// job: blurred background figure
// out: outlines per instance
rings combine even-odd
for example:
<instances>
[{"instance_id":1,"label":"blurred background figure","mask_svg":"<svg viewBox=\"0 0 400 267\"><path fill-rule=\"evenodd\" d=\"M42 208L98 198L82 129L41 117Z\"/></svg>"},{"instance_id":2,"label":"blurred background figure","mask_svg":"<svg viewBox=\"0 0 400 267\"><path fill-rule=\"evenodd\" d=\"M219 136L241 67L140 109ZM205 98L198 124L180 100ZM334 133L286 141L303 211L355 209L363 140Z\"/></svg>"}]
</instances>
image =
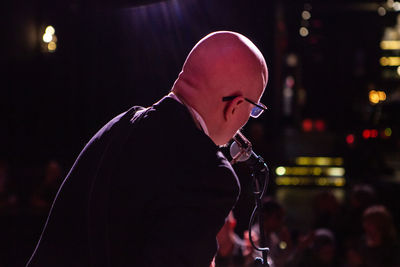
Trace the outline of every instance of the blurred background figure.
<instances>
[{"instance_id":1,"label":"blurred background figure","mask_svg":"<svg viewBox=\"0 0 400 267\"><path fill-rule=\"evenodd\" d=\"M362 227L363 227L365 233L362 255L366 266L375 267L389 267L400 266L399 256L400 252L396 232L391 214L384 205L375 205L366 209L363 215Z\"/></svg>"},{"instance_id":2,"label":"blurred background figure","mask_svg":"<svg viewBox=\"0 0 400 267\"><path fill-rule=\"evenodd\" d=\"M345 263L344 261L343 267L365 267L364 258L363 260L361 248L356 242L348 242L346 246L344 258L345 258Z\"/></svg>"},{"instance_id":3,"label":"blurred background figure","mask_svg":"<svg viewBox=\"0 0 400 267\"><path fill-rule=\"evenodd\" d=\"M16 235L17 231L16 226L16 220L18 212L18 204L19 204L17 196L13 191L13 182L9 174L8 163L0 160L0 267L14 266L15 262L14 262L16 250Z\"/></svg>"},{"instance_id":4,"label":"blurred background figure","mask_svg":"<svg viewBox=\"0 0 400 267\"><path fill-rule=\"evenodd\" d=\"M32 195L31 200L32 211L38 215L43 215L47 216L47 213L49 210L55 197L59 187L62 181L62 169L59 163L55 160L50 160L45 167L43 179L42 180L34 191Z\"/></svg>"},{"instance_id":5,"label":"blurred background figure","mask_svg":"<svg viewBox=\"0 0 400 267\"><path fill-rule=\"evenodd\" d=\"M320 228L310 233L309 235L302 239L297 248L295 253L286 266L295 267L334 267L338 266L338 260L336 256L336 239L333 232L328 229Z\"/></svg>"},{"instance_id":6,"label":"blurred background figure","mask_svg":"<svg viewBox=\"0 0 400 267\"><path fill-rule=\"evenodd\" d=\"M218 246L218 250L217 255L215 259L215 267L236 267L243 266L244 262L242 250L244 245L244 241L235 233L236 221L232 211L228 216L224 225L220 231L217 236Z\"/></svg>"},{"instance_id":7,"label":"blurred background figure","mask_svg":"<svg viewBox=\"0 0 400 267\"><path fill-rule=\"evenodd\" d=\"M0 161L0 212L1 216L10 215L15 215L15 214L17 210L18 199L16 195L12 190L12 182L9 176L8 168L8 164L4 161Z\"/></svg>"},{"instance_id":8,"label":"blurred background figure","mask_svg":"<svg viewBox=\"0 0 400 267\"><path fill-rule=\"evenodd\" d=\"M285 212L281 204L271 197L268 197L263 200L263 205L262 214L264 223L263 225L266 241L266 245L270 250L268 255L269 257L268 261L271 267L277 267L284 266L288 260L292 251L292 240L288 229L284 223ZM246 262L251 262L250 260L256 257L261 257L261 253L252 249L248 240L248 232L246 232L244 236L247 244L247 252L243 254L247 256ZM253 241L259 245L259 227L257 223L252 229Z\"/></svg>"},{"instance_id":9,"label":"blurred background figure","mask_svg":"<svg viewBox=\"0 0 400 267\"><path fill-rule=\"evenodd\" d=\"M336 233L336 228L338 227L338 223L340 219L340 207L339 203L334 194L330 191L324 191L317 194L314 199L313 204L315 218L314 216L314 228L327 228L331 230Z\"/></svg>"},{"instance_id":10,"label":"blurred background figure","mask_svg":"<svg viewBox=\"0 0 400 267\"><path fill-rule=\"evenodd\" d=\"M356 240L360 239L363 233L362 222L363 218L363 214L366 209L372 205L376 203L377 198L375 190L373 187L367 184L357 184L352 187L350 193L349 200L345 208L343 219L343 222L340 226L340 233L344 238L343 243L349 242L352 243Z\"/></svg>"}]
</instances>

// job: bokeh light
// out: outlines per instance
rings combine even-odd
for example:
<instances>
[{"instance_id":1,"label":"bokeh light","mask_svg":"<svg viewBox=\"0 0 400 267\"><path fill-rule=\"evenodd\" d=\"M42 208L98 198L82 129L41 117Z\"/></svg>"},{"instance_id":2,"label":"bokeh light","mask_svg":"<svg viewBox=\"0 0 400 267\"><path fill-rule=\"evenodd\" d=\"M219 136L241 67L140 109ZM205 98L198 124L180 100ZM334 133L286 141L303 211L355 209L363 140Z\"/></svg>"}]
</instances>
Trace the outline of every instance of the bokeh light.
<instances>
[{"instance_id":1,"label":"bokeh light","mask_svg":"<svg viewBox=\"0 0 400 267\"><path fill-rule=\"evenodd\" d=\"M350 145L354 143L355 139L354 134L350 134L346 136L346 143Z\"/></svg>"},{"instance_id":2,"label":"bokeh light","mask_svg":"<svg viewBox=\"0 0 400 267\"><path fill-rule=\"evenodd\" d=\"M51 34L49 35L54 35L55 34L55 30L53 26L50 25L46 27L45 32L46 33Z\"/></svg>"},{"instance_id":3,"label":"bokeh light","mask_svg":"<svg viewBox=\"0 0 400 267\"><path fill-rule=\"evenodd\" d=\"M379 9L377 10L379 15L381 16L385 16L386 14L387 13L385 8L381 6L382 7L377 8Z\"/></svg>"},{"instance_id":4,"label":"bokeh light","mask_svg":"<svg viewBox=\"0 0 400 267\"><path fill-rule=\"evenodd\" d=\"M54 52L56 50L57 46L55 42L50 42L48 45L48 49L50 52Z\"/></svg>"},{"instance_id":5,"label":"bokeh light","mask_svg":"<svg viewBox=\"0 0 400 267\"><path fill-rule=\"evenodd\" d=\"M53 37L53 35L46 32L43 36L43 41L46 43L50 43L52 41Z\"/></svg>"},{"instance_id":6,"label":"bokeh light","mask_svg":"<svg viewBox=\"0 0 400 267\"><path fill-rule=\"evenodd\" d=\"M280 176L284 175L286 172L286 171L285 167L279 166L281 167L277 167L276 170L276 174Z\"/></svg>"},{"instance_id":7,"label":"bokeh light","mask_svg":"<svg viewBox=\"0 0 400 267\"><path fill-rule=\"evenodd\" d=\"M309 35L309 30L305 27L301 27L299 31L300 35L303 37L305 37Z\"/></svg>"},{"instance_id":8,"label":"bokeh light","mask_svg":"<svg viewBox=\"0 0 400 267\"><path fill-rule=\"evenodd\" d=\"M311 13L308 11L306 10L302 12L302 18L305 20L309 20L311 17Z\"/></svg>"}]
</instances>

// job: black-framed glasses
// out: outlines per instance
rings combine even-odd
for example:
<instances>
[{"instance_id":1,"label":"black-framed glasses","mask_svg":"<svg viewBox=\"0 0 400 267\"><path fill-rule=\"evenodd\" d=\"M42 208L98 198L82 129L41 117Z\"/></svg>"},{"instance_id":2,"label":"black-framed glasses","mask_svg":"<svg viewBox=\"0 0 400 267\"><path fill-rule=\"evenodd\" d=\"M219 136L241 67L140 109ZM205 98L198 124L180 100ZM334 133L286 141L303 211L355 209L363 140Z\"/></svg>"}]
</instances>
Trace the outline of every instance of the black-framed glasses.
<instances>
[{"instance_id":1,"label":"black-framed glasses","mask_svg":"<svg viewBox=\"0 0 400 267\"><path fill-rule=\"evenodd\" d=\"M250 103L254 105L253 109L251 111L250 116L254 118L258 118L264 111L268 109L265 105L259 102L260 103L255 103L255 102L245 97L244 98L245 100ZM235 95L233 96L227 96L222 98L222 101L230 101L234 99L240 95Z\"/></svg>"}]
</instances>

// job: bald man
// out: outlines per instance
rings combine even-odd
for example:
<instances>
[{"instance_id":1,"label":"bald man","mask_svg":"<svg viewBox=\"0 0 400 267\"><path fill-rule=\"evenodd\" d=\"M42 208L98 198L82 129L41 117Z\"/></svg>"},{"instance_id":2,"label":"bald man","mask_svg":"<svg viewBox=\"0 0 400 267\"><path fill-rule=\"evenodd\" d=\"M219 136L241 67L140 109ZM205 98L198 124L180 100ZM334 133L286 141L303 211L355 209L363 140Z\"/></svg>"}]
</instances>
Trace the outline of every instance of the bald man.
<instances>
[{"instance_id":1,"label":"bald man","mask_svg":"<svg viewBox=\"0 0 400 267\"><path fill-rule=\"evenodd\" d=\"M267 82L267 69L263 56L250 40L242 35L232 32L215 32L201 39L189 54L180 73L169 94L150 107L146 108L136 106L116 117L108 123L90 140L81 153L60 188L37 246L27 266L168 266L209 266L216 252L216 235L223 225L226 217L236 202L240 189L237 177L230 164L219 150L219 146L226 144L251 116L256 117L266 108L259 101Z\"/></svg>"}]
</instances>

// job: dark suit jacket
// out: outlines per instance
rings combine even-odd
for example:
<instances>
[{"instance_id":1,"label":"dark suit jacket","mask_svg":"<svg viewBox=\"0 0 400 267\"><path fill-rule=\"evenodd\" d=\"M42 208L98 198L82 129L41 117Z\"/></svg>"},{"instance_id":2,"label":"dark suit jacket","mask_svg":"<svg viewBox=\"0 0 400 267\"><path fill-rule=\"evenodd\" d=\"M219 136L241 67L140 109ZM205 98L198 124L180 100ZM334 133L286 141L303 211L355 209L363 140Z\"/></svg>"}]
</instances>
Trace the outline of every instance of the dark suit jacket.
<instances>
[{"instance_id":1,"label":"dark suit jacket","mask_svg":"<svg viewBox=\"0 0 400 267\"><path fill-rule=\"evenodd\" d=\"M93 137L80 154L59 190L40 240L28 266L52 267L59 266L174 266L201 266L208 267L216 251L216 235L236 201L240 188L236 175L229 163L209 137L196 127L187 108L168 96L149 108L134 107L110 121Z\"/></svg>"}]
</instances>

